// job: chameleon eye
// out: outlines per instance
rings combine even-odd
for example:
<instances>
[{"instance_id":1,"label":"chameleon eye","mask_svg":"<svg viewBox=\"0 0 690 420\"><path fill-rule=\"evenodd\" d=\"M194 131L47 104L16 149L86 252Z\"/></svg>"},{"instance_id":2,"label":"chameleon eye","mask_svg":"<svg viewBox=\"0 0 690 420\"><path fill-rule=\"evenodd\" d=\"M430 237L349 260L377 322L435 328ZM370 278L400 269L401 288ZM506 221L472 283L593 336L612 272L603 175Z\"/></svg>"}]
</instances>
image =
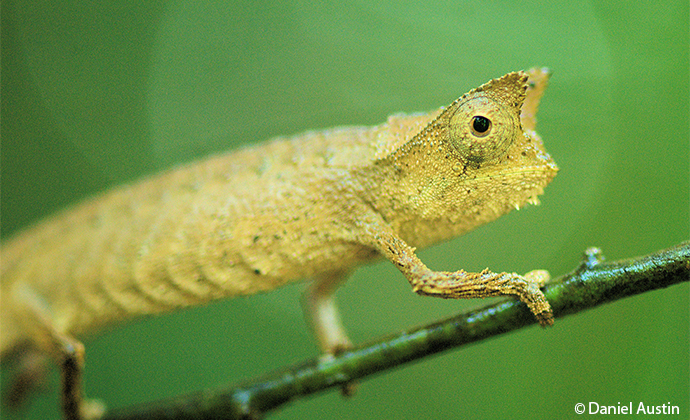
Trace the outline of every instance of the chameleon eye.
<instances>
[{"instance_id":1,"label":"chameleon eye","mask_svg":"<svg viewBox=\"0 0 690 420\"><path fill-rule=\"evenodd\" d=\"M494 161L501 158L520 133L519 109L515 110L498 100L488 97L482 92L476 92L473 97L468 97L456 104L457 108L451 111L450 117L447 121L448 127L448 139L457 153L457 157L462 160L478 163Z\"/></svg>"},{"instance_id":2,"label":"chameleon eye","mask_svg":"<svg viewBox=\"0 0 690 420\"><path fill-rule=\"evenodd\" d=\"M481 116L474 116L472 119L472 132L475 136L482 137L486 136L489 132L492 125L491 120L485 117Z\"/></svg>"}]
</instances>

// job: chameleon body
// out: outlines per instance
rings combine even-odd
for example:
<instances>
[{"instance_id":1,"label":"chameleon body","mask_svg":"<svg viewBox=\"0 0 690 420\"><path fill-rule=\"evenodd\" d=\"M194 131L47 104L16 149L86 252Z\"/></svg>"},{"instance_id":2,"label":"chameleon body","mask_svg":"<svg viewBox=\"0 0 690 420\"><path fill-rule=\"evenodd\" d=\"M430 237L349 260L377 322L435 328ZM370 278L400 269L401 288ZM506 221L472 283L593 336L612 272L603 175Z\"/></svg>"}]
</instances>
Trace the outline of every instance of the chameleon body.
<instances>
[{"instance_id":1,"label":"chameleon body","mask_svg":"<svg viewBox=\"0 0 690 420\"><path fill-rule=\"evenodd\" d=\"M522 276L512 273L433 272L417 259L413 249L456 237L527 203L533 203L558 170L534 130L536 109L549 75L545 70L510 73L465 94L451 105L426 114L391 116L386 123L372 127L346 127L282 138L197 162L91 198L21 232L2 245L0 331L1 356L34 354L77 360L74 372L63 372L63 386L68 387L79 376L80 350L78 339L107 325L142 315L164 312L217 299L269 291L287 283L303 279L315 279L307 293L306 308L323 352L335 352L349 346L331 296L346 274L356 266L383 256L396 265L419 294L450 298L515 294L528 305L543 325L553 323L549 306L538 287L546 278L543 272ZM66 416L78 419L83 414L79 394L62 396Z\"/></svg>"}]
</instances>

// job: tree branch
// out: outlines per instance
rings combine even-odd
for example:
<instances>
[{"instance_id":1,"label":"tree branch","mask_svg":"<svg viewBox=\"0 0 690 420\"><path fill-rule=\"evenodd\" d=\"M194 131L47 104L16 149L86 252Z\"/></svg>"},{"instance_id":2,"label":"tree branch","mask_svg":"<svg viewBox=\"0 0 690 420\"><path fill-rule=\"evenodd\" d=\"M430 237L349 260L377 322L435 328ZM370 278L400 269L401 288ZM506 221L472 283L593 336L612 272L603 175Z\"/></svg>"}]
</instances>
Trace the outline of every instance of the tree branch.
<instances>
[{"instance_id":1,"label":"tree branch","mask_svg":"<svg viewBox=\"0 0 690 420\"><path fill-rule=\"evenodd\" d=\"M419 328L388 336L332 358L317 358L223 389L197 392L148 404L113 410L105 415L105 420L168 419L235 419L258 418L288 402L329 388L346 386L349 382L363 378L442 351L502 334L536 323L535 319L525 305L516 300L508 300ZM552 307L555 317L559 318L623 298L684 282L690 281L690 241L649 255L605 264L600 251L595 248L587 249L583 263L572 272L555 279L544 288L544 292Z\"/></svg>"}]
</instances>

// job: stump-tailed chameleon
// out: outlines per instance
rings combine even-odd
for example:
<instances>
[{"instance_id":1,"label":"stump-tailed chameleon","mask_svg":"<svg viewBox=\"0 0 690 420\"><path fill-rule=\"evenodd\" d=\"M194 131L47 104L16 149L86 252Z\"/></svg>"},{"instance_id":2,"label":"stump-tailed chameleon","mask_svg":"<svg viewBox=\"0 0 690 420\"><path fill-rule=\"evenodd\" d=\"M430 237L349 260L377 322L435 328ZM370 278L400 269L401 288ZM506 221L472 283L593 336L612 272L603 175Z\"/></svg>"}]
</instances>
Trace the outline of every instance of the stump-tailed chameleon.
<instances>
[{"instance_id":1,"label":"stump-tailed chameleon","mask_svg":"<svg viewBox=\"0 0 690 420\"><path fill-rule=\"evenodd\" d=\"M107 325L144 315L164 312L217 299L269 291L296 280L313 279L306 293L305 308L323 353L336 353L351 345L340 323L332 295L351 269L382 256L399 268L417 294L447 298L475 298L514 294L528 306L543 326L553 324L551 309L539 288L549 275L539 270L523 276L513 273L431 271L415 255L415 247L423 247L458 236L528 203L534 203L558 170L534 130L537 107L548 80L548 71L535 69L528 72L513 72L475 88L449 105L426 114L391 116L385 123L372 127L344 127L281 138L196 162L99 195L74 206L15 235L2 245L0 349L3 359L13 355L27 362L16 395L29 388L32 367L40 359L55 358L63 369L63 408L68 417L82 417L79 385L84 348L78 339Z\"/></svg>"}]
</instances>

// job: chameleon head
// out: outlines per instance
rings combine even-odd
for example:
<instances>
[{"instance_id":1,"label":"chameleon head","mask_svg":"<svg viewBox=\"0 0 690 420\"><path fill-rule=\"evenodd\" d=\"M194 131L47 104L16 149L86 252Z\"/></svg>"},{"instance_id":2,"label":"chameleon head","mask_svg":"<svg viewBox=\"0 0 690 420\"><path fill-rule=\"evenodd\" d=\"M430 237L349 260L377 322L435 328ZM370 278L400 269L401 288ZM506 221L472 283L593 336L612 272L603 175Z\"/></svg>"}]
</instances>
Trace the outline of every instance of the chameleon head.
<instances>
[{"instance_id":1,"label":"chameleon head","mask_svg":"<svg viewBox=\"0 0 690 420\"><path fill-rule=\"evenodd\" d=\"M527 72L513 72L470 91L445 108L439 110L422 130L377 163L382 175L369 189L374 205L405 240L418 246L423 246L467 232L528 203L537 203L537 197L556 174L557 167L544 148L540 138L534 131L536 110L548 78L548 70L531 70Z\"/></svg>"},{"instance_id":2,"label":"chameleon head","mask_svg":"<svg viewBox=\"0 0 690 420\"><path fill-rule=\"evenodd\" d=\"M413 143L428 152L412 154L416 160L418 156L430 156L427 161L420 159L415 171L417 184L405 191L409 200L409 208L428 222L429 232L422 232L418 224L413 233L422 245L428 237L436 240L464 233L497 218L513 209L522 207L528 203L538 203L537 197L554 177L559 169L544 148L541 140L534 130L537 107L548 80L548 70L540 69L527 72L514 72L493 80L465 94L445 109L418 136ZM446 144L436 150L437 138Z\"/></svg>"},{"instance_id":3,"label":"chameleon head","mask_svg":"<svg viewBox=\"0 0 690 420\"><path fill-rule=\"evenodd\" d=\"M470 168L478 175L484 174L504 177L504 185L511 185L516 190L533 190L533 196L526 201L535 202L536 197L553 178L557 171L557 166L545 150L539 136L534 130L536 123L535 117L540 99L546 87L549 76L549 69L532 69L528 72L514 72L493 80L465 94L450 106L447 120L448 140L455 158L464 163L463 172ZM516 199L512 206L521 206L525 199Z\"/></svg>"}]
</instances>

